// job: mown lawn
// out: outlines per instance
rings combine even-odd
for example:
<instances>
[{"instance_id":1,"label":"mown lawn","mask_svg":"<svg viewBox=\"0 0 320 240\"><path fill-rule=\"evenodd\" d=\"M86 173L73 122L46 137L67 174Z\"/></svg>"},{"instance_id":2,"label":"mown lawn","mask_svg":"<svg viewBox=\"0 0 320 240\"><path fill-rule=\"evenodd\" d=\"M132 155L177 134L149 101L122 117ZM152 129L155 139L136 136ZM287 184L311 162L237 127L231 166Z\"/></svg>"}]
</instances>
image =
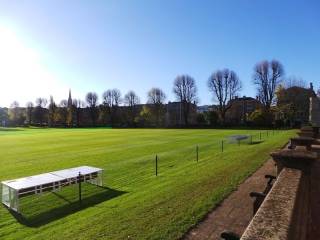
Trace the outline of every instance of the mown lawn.
<instances>
[{"instance_id":1,"label":"mown lawn","mask_svg":"<svg viewBox=\"0 0 320 240\"><path fill-rule=\"evenodd\" d=\"M0 181L83 165L88 165L104 168L104 188L99 188L86 184L84 188L84 199L81 207L77 201L77 187L68 187L59 192L24 198L21 202L23 216L10 213L5 207L0 206L0 239L140 239L177 239L234 189L242 181L269 158L269 152L284 145L290 137L295 136L295 131L287 131L233 130L196 130L100 129L0 129ZM252 134L254 144L249 144L250 140L240 144L227 142L226 137L234 134ZM159 155L159 175L155 176L155 154ZM196 161L196 145L199 145L199 162ZM224 153L221 152L221 142L224 138ZM260 143L260 132L262 132L262 140Z\"/></svg>"}]
</instances>

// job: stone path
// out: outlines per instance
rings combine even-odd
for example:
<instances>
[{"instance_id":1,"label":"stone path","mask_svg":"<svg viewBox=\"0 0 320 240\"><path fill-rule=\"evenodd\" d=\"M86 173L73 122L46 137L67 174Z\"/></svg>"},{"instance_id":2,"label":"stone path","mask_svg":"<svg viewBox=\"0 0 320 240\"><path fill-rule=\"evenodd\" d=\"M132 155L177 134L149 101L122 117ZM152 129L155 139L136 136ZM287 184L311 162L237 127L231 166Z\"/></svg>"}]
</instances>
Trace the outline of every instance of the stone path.
<instances>
[{"instance_id":1,"label":"stone path","mask_svg":"<svg viewBox=\"0 0 320 240\"><path fill-rule=\"evenodd\" d=\"M310 191L310 206L311 210L309 222L308 240L319 239L320 239L320 159L318 156L318 160L315 162L311 171L311 179L310 184L311 182Z\"/></svg>"},{"instance_id":2,"label":"stone path","mask_svg":"<svg viewBox=\"0 0 320 240\"><path fill-rule=\"evenodd\" d=\"M261 192L266 188L267 180L264 176L267 174L276 175L276 169L272 160L268 160L265 164L239 186L237 190L230 194L220 205L207 215L205 219L187 233L184 239L189 240L221 239L220 234L225 230L231 231L240 235L242 234L252 218L253 214L253 199L250 198L249 193L253 191Z\"/></svg>"}]
</instances>

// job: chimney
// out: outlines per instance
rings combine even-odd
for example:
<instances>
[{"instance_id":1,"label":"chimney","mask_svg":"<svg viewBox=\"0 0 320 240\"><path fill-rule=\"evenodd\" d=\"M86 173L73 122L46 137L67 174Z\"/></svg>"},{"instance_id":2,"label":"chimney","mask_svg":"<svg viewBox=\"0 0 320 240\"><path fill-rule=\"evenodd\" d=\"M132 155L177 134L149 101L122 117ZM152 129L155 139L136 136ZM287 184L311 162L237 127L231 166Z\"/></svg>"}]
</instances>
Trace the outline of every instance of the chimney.
<instances>
[{"instance_id":1,"label":"chimney","mask_svg":"<svg viewBox=\"0 0 320 240\"><path fill-rule=\"evenodd\" d=\"M310 90L314 91L313 90L313 84L314 83L310 82Z\"/></svg>"}]
</instances>

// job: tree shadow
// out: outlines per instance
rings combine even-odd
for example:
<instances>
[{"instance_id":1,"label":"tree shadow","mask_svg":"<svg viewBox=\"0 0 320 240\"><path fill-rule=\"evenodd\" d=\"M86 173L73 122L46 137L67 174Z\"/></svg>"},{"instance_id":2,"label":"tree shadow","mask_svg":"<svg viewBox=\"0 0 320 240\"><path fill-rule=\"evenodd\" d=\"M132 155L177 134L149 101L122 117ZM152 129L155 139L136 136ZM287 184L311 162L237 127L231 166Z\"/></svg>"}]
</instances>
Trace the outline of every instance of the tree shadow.
<instances>
[{"instance_id":1,"label":"tree shadow","mask_svg":"<svg viewBox=\"0 0 320 240\"><path fill-rule=\"evenodd\" d=\"M36 228L42 226L76 212L98 204L112 199L127 193L127 192L109 188L107 187L98 187L103 189L101 192L82 198L81 204L78 200L70 201L65 197L55 192L52 192L52 195L66 203L62 206L43 211L38 209L42 207L32 209L37 213L30 216L23 213L16 213L15 211L8 209L8 210L19 223L24 225L30 227Z\"/></svg>"},{"instance_id":2,"label":"tree shadow","mask_svg":"<svg viewBox=\"0 0 320 240\"><path fill-rule=\"evenodd\" d=\"M261 141L253 141L249 144L254 145L258 144L263 143L262 139Z\"/></svg>"},{"instance_id":3,"label":"tree shadow","mask_svg":"<svg viewBox=\"0 0 320 240\"><path fill-rule=\"evenodd\" d=\"M0 127L0 132L4 132L19 131L24 131L22 129L12 128L6 128Z\"/></svg>"}]
</instances>

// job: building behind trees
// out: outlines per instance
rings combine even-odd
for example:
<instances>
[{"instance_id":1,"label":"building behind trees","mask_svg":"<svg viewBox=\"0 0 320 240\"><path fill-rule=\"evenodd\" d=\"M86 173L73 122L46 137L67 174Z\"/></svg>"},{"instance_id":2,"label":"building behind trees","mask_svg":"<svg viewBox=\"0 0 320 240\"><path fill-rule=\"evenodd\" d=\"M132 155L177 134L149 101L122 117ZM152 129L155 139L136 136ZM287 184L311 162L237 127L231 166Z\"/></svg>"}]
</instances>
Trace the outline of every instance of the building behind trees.
<instances>
[{"instance_id":1,"label":"building behind trees","mask_svg":"<svg viewBox=\"0 0 320 240\"><path fill-rule=\"evenodd\" d=\"M87 103L78 99L72 99L71 89L67 98L57 105L52 97L49 98L48 105L46 99L42 98L37 98L35 104L28 102L25 107L21 107L18 102L13 103L10 108L0 108L0 126L31 126L54 127L90 127L94 126L107 127L189 127L250 126L288 126L293 127L312 122L320 122L320 101L317 97L313 89L312 84L309 89L302 86L285 86L280 85L277 89L276 94L275 103L271 106L269 111L264 111L264 106L258 97L254 98L245 96L241 97L235 96L226 103L226 108L225 117L222 124L218 105L214 105L196 106L196 96L193 94L194 101L190 102L191 97L188 101L165 102L165 94L158 89L154 88L150 90L148 102L144 104L139 103L139 97L133 92L128 92L126 101L122 101L120 91L115 89L106 91L102 103L98 103L98 96L94 93L90 93L86 99ZM108 97L113 91L117 99L114 101ZM187 103L188 113L185 113ZM151 97L156 97L154 101Z\"/></svg>"},{"instance_id":2,"label":"building behind trees","mask_svg":"<svg viewBox=\"0 0 320 240\"><path fill-rule=\"evenodd\" d=\"M226 121L228 124L235 125L243 125L248 123L250 114L251 114L258 109L261 109L262 105L258 98L255 98L243 96L244 97L236 97L228 102L228 105L231 105L227 112L226 113Z\"/></svg>"},{"instance_id":3,"label":"building behind trees","mask_svg":"<svg viewBox=\"0 0 320 240\"><path fill-rule=\"evenodd\" d=\"M293 127L298 127L305 124L309 123L310 105L310 98L316 97L312 84L311 83L309 88L300 87L298 86L294 86L287 88L280 86L277 93L276 116L275 114L276 119L284 121L285 125Z\"/></svg>"},{"instance_id":4,"label":"building behind trees","mask_svg":"<svg viewBox=\"0 0 320 240\"><path fill-rule=\"evenodd\" d=\"M168 127L177 127L186 126L186 122L191 126L195 126L197 123L197 107L195 103L190 103L189 112L187 121L185 119L185 114L183 114L183 104L180 102L168 102L165 107L166 108L165 119L165 126Z\"/></svg>"}]
</instances>

